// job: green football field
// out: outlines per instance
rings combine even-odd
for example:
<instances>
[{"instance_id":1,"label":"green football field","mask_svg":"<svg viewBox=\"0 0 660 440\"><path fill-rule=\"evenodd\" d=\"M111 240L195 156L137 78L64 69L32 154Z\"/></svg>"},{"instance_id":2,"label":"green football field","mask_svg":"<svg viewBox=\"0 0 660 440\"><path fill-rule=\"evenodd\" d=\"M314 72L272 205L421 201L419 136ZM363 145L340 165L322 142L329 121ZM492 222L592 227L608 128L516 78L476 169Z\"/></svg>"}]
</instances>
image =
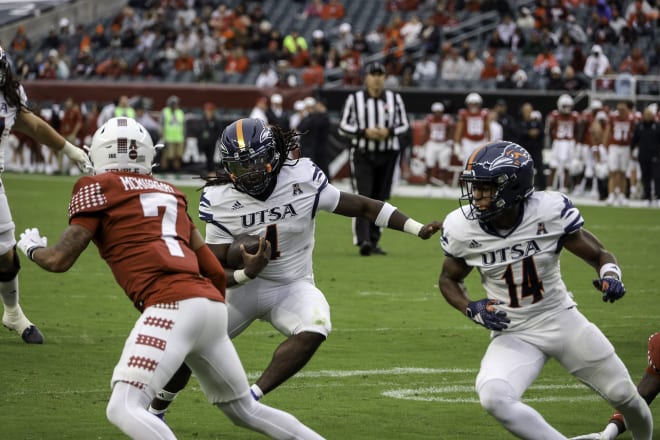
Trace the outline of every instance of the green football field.
<instances>
[{"instance_id":1,"label":"green football field","mask_svg":"<svg viewBox=\"0 0 660 440\"><path fill-rule=\"evenodd\" d=\"M329 439L512 439L479 405L473 386L482 355L488 342L488 332L450 307L439 294L437 280L443 258L437 235L427 242L396 231L385 231L382 242L389 256L360 257L351 242L351 219L320 212L317 222L315 261L316 281L332 306L333 332L304 370L265 398L263 402L288 411ZM15 333L0 331L0 439L120 439L125 437L104 418L111 374L126 337L138 314L118 287L92 245L67 274L49 274L24 258L20 278L22 306L29 318L39 326L47 339L43 346L27 346ZM566 283L575 296L582 312L605 332L637 381L646 367L646 342L649 335L659 330L660 232L660 210L624 208L581 207L587 226L618 256L628 294L616 304L603 303L591 283L595 271L567 253L563 253L562 268ZM524 398L566 436L600 430L612 411L605 403L551 360ZM67 206L74 178L7 174L3 176L18 233L36 225L54 244L67 224ZM261 436L232 425L219 410L208 404L194 379L172 406L166 420L180 439L255 439ZM282 337L267 324L256 323L234 341L251 382L266 365ZM458 206L455 200L396 198L391 202L420 221L441 220L448 211ZM189 196L192 217L196 218L199 193L193 188L183 188ZM482 297L475 272L467 284L474 299ZM656 425L660 422L658 403L653 405ZM660 438L660 427L655 428L655 438Z\"/></svg>"}]
</instances>

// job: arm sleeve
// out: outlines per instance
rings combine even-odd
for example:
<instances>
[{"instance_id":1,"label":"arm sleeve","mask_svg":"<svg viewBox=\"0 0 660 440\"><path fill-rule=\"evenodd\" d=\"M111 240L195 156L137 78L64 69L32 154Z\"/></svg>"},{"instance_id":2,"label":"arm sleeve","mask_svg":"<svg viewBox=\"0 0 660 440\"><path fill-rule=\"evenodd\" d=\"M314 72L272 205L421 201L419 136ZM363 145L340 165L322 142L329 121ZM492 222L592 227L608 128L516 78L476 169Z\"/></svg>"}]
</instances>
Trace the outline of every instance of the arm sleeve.
<instances>
[{"instance_id":1,"label":"arm sleeve","mask_svg":"<svg viewBox=\"0 0 660 440\"><path fill-rule=\"evenodd\" d=\"M224 297L226 286L226 275L224 270L219 261L208 247L205 245L195 250L198 261L200 272L204 277L208 278Z\"/></svg>"},{"instance_id":2,"label":"arm sleeve","mask_svg":"<svg viewBox=\"0 0 660 440\"><path fill-rule=\"evenodd\" d=\"M328 184L319 192L319 198L318 209L326 211L333 213L339 202L340 194L339 190L331 184Z\"/></svg>"}]
</instances>

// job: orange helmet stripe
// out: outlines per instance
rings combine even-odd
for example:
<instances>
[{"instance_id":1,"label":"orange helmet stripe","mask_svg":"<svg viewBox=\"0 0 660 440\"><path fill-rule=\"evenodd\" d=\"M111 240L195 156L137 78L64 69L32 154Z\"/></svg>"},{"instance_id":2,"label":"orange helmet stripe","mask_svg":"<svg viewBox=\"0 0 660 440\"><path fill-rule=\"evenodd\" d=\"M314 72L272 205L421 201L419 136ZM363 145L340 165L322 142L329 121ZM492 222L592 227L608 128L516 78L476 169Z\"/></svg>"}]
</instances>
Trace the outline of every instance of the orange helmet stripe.
<instances>
[{"instance_id":1,"label":"orange helmet stripe","mask_svg":"<svg viewBox=\"0 0 660 440\"><path fill-rule=\"evenodd\" d=\"M479 152L481 150L489 143L485 143L487 144L482 145L473 151L473 152L470 156L466 164L466 170L468 171L472 170L473 162L476 156Z\"/></svg>"},{"instance_id":2,"label":"orange helmet stripe","mask_svg":"<svg viewBox=\"0 0 660 440\"><path fill-rule=\"evenodd\" d=\"M242 124L243 126L243 120L241 119L237 121L236 130L237 139L239 148L239 150L243 150L245 147L245 142Z\"/></svg>"}]
</instances>

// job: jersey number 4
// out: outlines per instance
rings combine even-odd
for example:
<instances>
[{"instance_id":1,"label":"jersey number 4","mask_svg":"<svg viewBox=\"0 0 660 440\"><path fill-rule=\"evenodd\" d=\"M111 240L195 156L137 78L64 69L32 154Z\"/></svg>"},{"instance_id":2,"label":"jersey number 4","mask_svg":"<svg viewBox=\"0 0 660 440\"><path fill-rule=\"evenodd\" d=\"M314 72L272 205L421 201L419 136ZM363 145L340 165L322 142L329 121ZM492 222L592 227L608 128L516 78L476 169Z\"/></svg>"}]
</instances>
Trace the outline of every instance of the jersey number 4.
<instances>
[{"instance_id":1,"label":"jersey number 4","mask_svg":"<svg viewBox=\"0 0 660 440\"><path fill-rule=\"evenodd\" d=\"M544 291L543 283L539 279L534 259L531 255L522 260L522 281L520 285L520 298L524 298L529 296L533 297L532 304L542 300ZM503 276L507 284L510 301L510 306L515 308L520 307L519 291L519 287L515 282L512 264L509 264Z\"/></svg>"}]
</instances>

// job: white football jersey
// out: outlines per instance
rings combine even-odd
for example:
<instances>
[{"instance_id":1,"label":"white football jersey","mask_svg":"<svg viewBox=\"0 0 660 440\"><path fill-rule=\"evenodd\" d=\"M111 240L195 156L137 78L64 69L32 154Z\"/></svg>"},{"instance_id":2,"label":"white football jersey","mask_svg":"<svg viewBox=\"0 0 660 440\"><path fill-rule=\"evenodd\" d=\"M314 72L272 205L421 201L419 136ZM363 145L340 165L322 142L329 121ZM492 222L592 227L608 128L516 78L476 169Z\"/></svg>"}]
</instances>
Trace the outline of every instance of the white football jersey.
<instances>
[{"instance_id":1,"label":"white football jersey","mask_svg":"<svg viewBox=\"0 0 660 440\"><path fill-rule=\"evenodd\" d=\"M523 214L519 224L504 236L475 220L467 220L461 210L470 207L460 208L450 213L444 221L441 242L445 254L462 259L471 267L476 267L481 275L481 281L487 297L505 303L498 308L506 311L511 321L508 330L518 330L532 326L550 311L558 311L576 305L561 278L560 265L561 240L563 236L576 232L583 226L584 220L579 211L566 196L557 192L544 191L533 193L523 205ZM472 300L481 299L473 293Z\"/></svg>"},{"instance_id":2,"label":"white football jersey","mask_svg":"<svg viewBox=\"0 0 660 440\"><path fill-rule=\"evenodd\" d=\"M261 201L237 190L230 184L205 187L200 200L199 213L201 219L207 222L205 241L210 244L222 244L231 243L236 235L244 233L263 236L270 241L272 250L272 259L259 275L261 278L285 284L296 280L307 279L313 282L313 269L312 256L315 240L315 216L318 210L334 211L339 200L339 190L330 184L324 173L310 159L302 158L293 166L285 165L278 174L276 187L266 201Z\"/></svg>"},{"instance_id":3,"label":"white football jersey","mask_svg":"<svg viewBox=\"0 0 660 440\"><path fill-rule=\"evenodd\" d=\"M8 139L12 128L15 122L18 108L11 106L6 100L3 94L0 92L0 167L0 171L4 170L4 164L5 150L8 146ZM19 88L19 96L22 104L26 105L27 101L27 97L22 84Z\"/></svg>"}]
</instances>

